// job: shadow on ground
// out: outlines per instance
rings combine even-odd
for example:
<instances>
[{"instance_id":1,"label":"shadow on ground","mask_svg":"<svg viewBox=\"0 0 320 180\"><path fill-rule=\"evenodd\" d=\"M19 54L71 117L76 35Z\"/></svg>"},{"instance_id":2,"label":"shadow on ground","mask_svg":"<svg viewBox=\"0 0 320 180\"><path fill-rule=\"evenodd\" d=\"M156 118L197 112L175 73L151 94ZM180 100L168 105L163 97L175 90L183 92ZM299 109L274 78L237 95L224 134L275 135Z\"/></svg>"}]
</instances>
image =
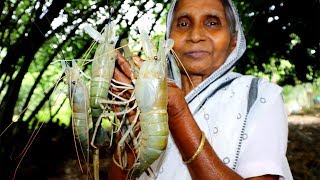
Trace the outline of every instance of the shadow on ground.
<instances>
[{"instance_id":1,"label":"shadow on ground","mask_svg":"<svg viewBox=\"0 0 320 180\"><path fill-rule=\"evenodd\" d=\"M62 128L54 124L49 124L44 127L25 157L17 172L16 180L23 179L46 180L78 180L87 179L85 171L81 173L75 152L75 150L71 128ZM292 173L295 180L320 180L320 115L295 115L289 116L289 137L287 155ZM107 169L105 163L101 162L101 169ZM1 176L1 169L0 172L0 179L13 179ZM101 173L101 179L106 179L106 175ZM11 169L13 174L14 169L16 166L12 167L6 167ZM93 174L89 174L90 180Z\"/></svg>"},{"instance_id":2,"label":"shadow on ground","mask_svg":"<svg viewBox=\"0 0 320 180\"><path fill-rule=\"evenodd\" d=\"M288 143L287 156L293 176L295 180L320 180L320 121L320 117L307 115L294 115L289 117L289 139Z\"/></svg>"}]
</instances>

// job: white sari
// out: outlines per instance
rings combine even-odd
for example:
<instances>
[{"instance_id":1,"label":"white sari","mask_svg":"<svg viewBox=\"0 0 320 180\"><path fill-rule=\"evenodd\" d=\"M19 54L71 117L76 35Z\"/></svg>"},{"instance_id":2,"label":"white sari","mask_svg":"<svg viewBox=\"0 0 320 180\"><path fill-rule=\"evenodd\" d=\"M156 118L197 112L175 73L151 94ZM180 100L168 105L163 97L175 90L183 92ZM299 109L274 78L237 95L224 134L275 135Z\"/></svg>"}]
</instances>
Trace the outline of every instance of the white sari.
<instances>
[{"instance_id":1,"label":"white sari","mask_svg":"<svg viewBox=\"0 0 320 180\"><path fill-rule=\"evenodd\" d=\"M258 79L251 76L246 76L232 72L234 65L243 54L246 48L246 44L245 39L238 14L234 5L231 0L229 0L236 20L237 42L236 47L222 66L188 94L185 98L194 117L201 130L205 132L207 139L220 159L231 169L232 169L244 178L259 176L268 174L279 175L280 179L293 179L291 173L287 160L286 155L288 132L287 116L282 99L281 88L262 79ZM184 163L171 135L165 152L151 167L152 171L148 177L145 172L139 179L161 179L166 180L179 179L192 179L186 166ZM173 11L176 1L174 0L168 14L167 23L167 39L169 36L173 16ZM173 78L181 88L181 81L178 72L171 72ZM169 64L176 63L170 58Z\"/></svg>"}]
</instances>

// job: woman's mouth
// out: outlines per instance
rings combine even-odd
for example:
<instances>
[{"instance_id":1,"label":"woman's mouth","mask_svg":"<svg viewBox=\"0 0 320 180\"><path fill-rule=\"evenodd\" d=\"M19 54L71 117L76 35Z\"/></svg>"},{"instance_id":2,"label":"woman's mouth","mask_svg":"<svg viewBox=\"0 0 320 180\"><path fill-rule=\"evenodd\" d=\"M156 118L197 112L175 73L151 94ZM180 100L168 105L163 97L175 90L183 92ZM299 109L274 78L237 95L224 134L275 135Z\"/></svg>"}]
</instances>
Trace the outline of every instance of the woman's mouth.
<instances>
[{"instance_id":1,"label":"woman's mouth","mask_svg":"<svg viewBox=\"0 0 320 180\"><path fill-rule=\"evenodd\" d=\"M204 57L205 56L209 54L207 51L198 50L196 51L190 51L185 53L186 55L190 57L195 59Z\"/></svg>"}]
</instances>

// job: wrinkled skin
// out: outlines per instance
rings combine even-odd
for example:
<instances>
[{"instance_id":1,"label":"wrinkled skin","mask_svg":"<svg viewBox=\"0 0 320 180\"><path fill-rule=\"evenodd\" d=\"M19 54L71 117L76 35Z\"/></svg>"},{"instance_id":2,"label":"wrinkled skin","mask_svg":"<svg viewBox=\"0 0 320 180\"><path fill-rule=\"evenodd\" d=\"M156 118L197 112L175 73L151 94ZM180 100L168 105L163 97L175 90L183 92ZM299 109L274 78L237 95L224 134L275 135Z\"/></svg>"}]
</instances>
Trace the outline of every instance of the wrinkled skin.
<instances>
[{"instance_id":1,"label":"wrinkled skin","mask_svg":"<svg viewBox=\"0 0 320 180\"><path fill-rule=\"evenodd\" d=\"M168 104L169 128L174 141L177 146L184 161L191 158L199 146L201 137L201 131L194 119L184 98L186 94L199 84L222 65L235 46L236 40L231 34L229 30L229 26L224 12L224 8L219 0L180 0L176 8L175 16L173 22L170 36L175 42L174 49L191 78L192 84L188 79L185 72L181 69L182 74L182 89L178 88L174 83L168 81ZM213 147L206 141L203 149L194 161L187 165L189 171L193 179L244 179L227 167L219 158L216 154ZM120 69L115 70L114 78L120 81L130 82L130 65L118 52L118 62ZM113 164L109 172L109 179L126 179L126 171L122 171ZM266 175L262 176L250 178L256 180L267 180L278 179L278 176ZM132 60L139 66L142 60L135 56ZM134 154L131 154L129 159L133 159Z\"/></svg>"},{"instance_id":2,"label":"wrinkled skin","mask_svg":"<svg viewBox=\"0 0 320 180\"><path fill-rule=\"evenodd\" d=\"M229 25L224 12L224 8L220 2L221 1L206 1L204 0L195 2L190 0L186 0L178 2L174 16L171 28L170 38L174 40L175 44L173 49L180 59L191 78L194 86L196 86L209 76L223 64L236 45L236 39L230 32ZM186 93L190 92L193 87L189 87L191 82L186 78L186 74L181 68L183 88ZM214 9L210 7L215 7Z\"/></svg>"}]
</instances>

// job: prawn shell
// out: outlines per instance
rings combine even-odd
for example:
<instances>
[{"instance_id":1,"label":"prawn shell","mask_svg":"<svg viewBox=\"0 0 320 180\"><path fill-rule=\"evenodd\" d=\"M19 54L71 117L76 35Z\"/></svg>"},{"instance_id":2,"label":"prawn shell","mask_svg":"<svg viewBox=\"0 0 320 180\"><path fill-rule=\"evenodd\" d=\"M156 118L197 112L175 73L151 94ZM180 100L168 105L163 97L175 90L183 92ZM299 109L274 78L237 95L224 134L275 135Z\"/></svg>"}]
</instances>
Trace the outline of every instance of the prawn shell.
<instances>
[{"instance_id":1,"label":"prawn shell","mask_svg":"<svg viewBox=\"0 0 320 180\"><path fill-rule=\"evenodd\" d=\"M100 42L95 53L94 58L92 65L90 92L90 102L93 124L95 126L104 110L109 109L105 107L106 109L102 109L100 105L100 100L108 100L108 94L110 86L114 71L116 58L115 47L118 37L116 34L116 29L114 28L115 24L111 22L105 26L104 33L100 36L105 39ZM111 145L110 144L113 132L108 129L103 128L100 123L97 128L97 132L95 136L95 146Z\"/></svg>"},{"instance_id":2,"label":"prawn shell","mask_svg":"<svg viewBox=\"0 0 320 180\"><path fill-rule=\"evenodd\" d=\"M154 61L146 61L142 63L142 64L136 84L135 89L135 94L137 103L142 113L147 113L153 110L157 109L162 110L166 110L167 108L168 95L167 90L168 92L167 85L167 80L165 72L165 67L162 66L160 62Z\"/></svg>"},{"instance_id":3,"label":"prawn shell","mask_svg":"<svg viewBox=\"0 0 320 180\"><path fill-rule=\"evenodd\" d=\"M104 56L103 53L108 53L106 52L101 52L106 47L102 44L101 44L96 52L95 58L98 58L93 61L92 70L92 78L93 76L91 83L91 98L90 103L91 107L96 108L100 108L98 101L99 98L103 99L107 99L109 89L112 76L113 76L116 58L115 57L115 53L113 50Z\"/></svg>"},{"instance_id":4,"label":"prawn shell","mask_svg":"<svg viewBox=\"0 0 320 180\"><path fill-rule=\"evenodd\" d=\"M89 138L88 135L89 128L89 124L92 123L89 114L89 95L88 90L81 77L79 67L75 64L77 63L73 63L73 67L67 67L66 70L66 75L68 83L69 91L69 95L68 93L70 103L72 110L73 116L72 116L74 124L76 135L79 138L81 145L85 151L89 151L88 150L87 142Z\"/></svg>"},{"instance_id":5,"label":"prawn shell","mask_svg":"<svg viewBox=\"0 0 320 180\"><path fill-rule=\"evenodd\" d=\"M167 147L169 131L168 121L168 117L167 113L162 113L157 112L141 113L140 116L140 121L142 135L142 139L140 147L140 164L137 172L140 174L146 170L153 162L157 160L166 148Z\"/></svg>"},{"instance_id":6,"label":"prawn shell","mask_svg":"<svg viewBox=\"0 0 320 180\"><path fill-rule=\"evenodd\" d=\"M142 131L142 137L143 141L142 142L142 146L146 146L157 149L162 150L166 148L168 137L169 132L168 127L168 117L167 113L153 113L145 114L141 113L140 116L141 123L140 123Z\"/></svg>"},{"instance_id":7,"label":"prawn shell","mask_svg":"<svg viewBox=\"0 0 320 180\"><path fill-rule=\"evenodd\" d=\"M167 79L165 67L160 61L146 61L142 63L142 64L137 81L136 82L135 91L136 101L141 112L139 117L140 121L141 133L142 138L141 143L139 147L139 164L134 173L136 177L140 176L156 159L158 159L163 152L166 148L168 140L169 130L168 124L167 103L168 96Z\"/></svg>"}]
</instances>

